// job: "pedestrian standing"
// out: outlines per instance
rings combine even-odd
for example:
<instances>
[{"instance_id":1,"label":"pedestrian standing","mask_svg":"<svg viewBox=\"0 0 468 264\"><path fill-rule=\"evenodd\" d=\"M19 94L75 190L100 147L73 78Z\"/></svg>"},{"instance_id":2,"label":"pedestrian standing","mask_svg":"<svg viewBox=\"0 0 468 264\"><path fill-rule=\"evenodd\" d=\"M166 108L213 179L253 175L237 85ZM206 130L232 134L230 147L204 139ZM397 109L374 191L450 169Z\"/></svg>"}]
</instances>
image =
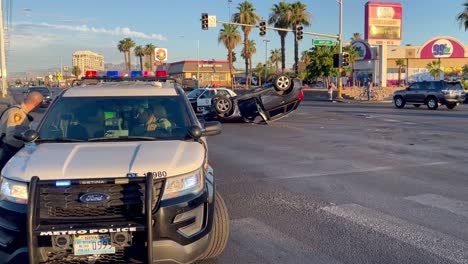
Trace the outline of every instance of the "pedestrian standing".
<instances>
[{"instance_id":1,"label":"pedestrian standing","mask_svg":"<svg viewBox=\"0 0 468 264\"><path fill-rule=\"evenodd\" d=\"M367 87L367 93L368 101L372 100L371 99L371 92L373 84L371 80L369 80Z\"/></svg>"},{"instance_id":2,"label":"pedestrian standing","mask_svg":"<svg viewBox=\"0 0 468 264\"><path fill-rule=\"evenodd\" d=\"M6 109L0 117L0 171L9 160L12 157L24 146L24 142L15 138L14 136L16 127L23 126L30 127L30 123L32 122L32 117L28 114L39 106L43 100L43 96L38 92L33 92L28 94L28 95L21 104L15 105Z\"/></svg>"},{"instance_id":3,"label":"pedestrian standing","mask_svg":"<svg viewBox=\"0 0 468 264\"><path fill-rule=\"evenodd\" d=\"M333 100L333 92L336 88L336 85L332 82L331 81L328 87L328 90L329 100Z\"/></svg>"}]
</instances>

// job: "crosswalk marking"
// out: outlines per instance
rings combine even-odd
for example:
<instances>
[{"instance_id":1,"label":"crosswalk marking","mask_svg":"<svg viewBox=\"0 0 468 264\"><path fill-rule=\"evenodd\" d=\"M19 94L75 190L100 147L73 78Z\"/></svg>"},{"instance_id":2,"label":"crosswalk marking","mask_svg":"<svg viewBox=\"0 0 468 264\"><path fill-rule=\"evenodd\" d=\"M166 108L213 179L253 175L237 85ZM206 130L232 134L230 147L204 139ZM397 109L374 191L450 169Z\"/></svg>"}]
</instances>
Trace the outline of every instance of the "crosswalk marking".
<instances>
[{"instance_id":1,"label":"crosswalk marking","mask_svg":"<svg viewBox=\"0 0 468 264\"><path fill-rule=\"evenodd\" d=\"M450 212L464 217L468 217L468 201L462 201L451 199L435 194L423 194L421 195L411 196L405 197L405 199L413 201L420 204L446 210Z\"/></svg>"},{"instance_id":2,"label":"crosswalk marking","mask_svg":"<svg viewBox=\"0 0 468 264\"><path fill-rule=\"evenodd\" d=\"M468 264L468 244L464 241L454 237L411 223L399 218L384 214L357 204L343 204L345 205L323 207L322 210L334 215L368 228L403 242L424 250L430 252L443 258L448 259L457 263Z\"/></svg>"},{"instance_id":3,"label":"crosswalk marking","mask_svg":"<svg viewBox=\"0 0 468 264\"><path fill-rule=\"evenodd\" d=\"M227 250L220 258L222 264L224 258L230 262L234 259L239 261L235 263L306 263L340 264L342 263L328 256L321 255L304 243L293 238L260 221L253 218L243 218L239 219L231 220L230 229L230 239Z\"/></svg>"}]
</instances>

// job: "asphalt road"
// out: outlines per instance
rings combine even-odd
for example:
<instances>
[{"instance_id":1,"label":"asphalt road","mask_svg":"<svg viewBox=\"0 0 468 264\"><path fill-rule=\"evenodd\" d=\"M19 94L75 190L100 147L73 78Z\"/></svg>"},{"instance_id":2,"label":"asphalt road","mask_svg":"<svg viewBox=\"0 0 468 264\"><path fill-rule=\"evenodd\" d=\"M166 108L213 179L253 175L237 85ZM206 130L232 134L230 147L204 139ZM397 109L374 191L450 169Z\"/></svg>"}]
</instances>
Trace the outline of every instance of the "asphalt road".
<instances>
[{"instance_id":1,"label":"asphalt road","mask_svg":"<svg viewBox=\"0 0 468 264\"><path fill-rule=\"evenodd\" d=\"M451 112L442 106L439 111L429 111L426 107L398 109L389 104L348 104L305 101L291 116L269 125L223 124L223 134L209 139L210 158L215 170L217 189L224 197L230 213L231 235L227 250L218 260L201 263L394 263L468 263L468 106L463 106Z\"/></svg>"}]
</instances>

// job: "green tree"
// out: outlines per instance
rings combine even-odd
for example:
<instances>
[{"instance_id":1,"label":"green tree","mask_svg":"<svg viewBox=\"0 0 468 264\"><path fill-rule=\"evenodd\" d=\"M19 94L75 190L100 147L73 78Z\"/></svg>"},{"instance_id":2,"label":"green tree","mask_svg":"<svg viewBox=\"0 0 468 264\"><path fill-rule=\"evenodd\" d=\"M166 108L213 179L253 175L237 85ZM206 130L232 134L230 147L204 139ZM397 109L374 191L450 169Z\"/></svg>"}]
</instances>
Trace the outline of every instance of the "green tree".
<instances>
[{"instance_id":1,"label":"green tree","mask_svg":"<svg viewBox=\"0 0 468 264\"><path fill-rule=\"evenodd\" d=\"M247 52L243 47L241 55L243 57L241 58L247 59L249 63L249 79L247 80L251 80L252 78L252 58L253 56L256 52L256 44L254 40L249 40L248 43L248 47Z\"/></svg>"},{"instance_id":2,"label":"green tree","mask_svg":"<svg viewBox=\"0 0 468 264\"><path fill-rule=\"evenodd\" d=\"M457 19L461 27L465 27L464 28L466 32L468 29L468 0L466 0L464 4L463 3L464 9L464 10L457 15Z\"/></svg>"},{"instance_id":3,"label":"green tree","mask_svg":"<svg viewBox=\"0 0 468 264\"><path fill-rule=\"evenodd\" d=\"M398 58L395 62L398 67L398 83L400 86L401 82L401 78L402 68L406 66L405 64L405 60L401 58L399 60Z\"/></svg>"},{"instance_id":4,"label":"green tree","mask_svg":"<svg viewBox=\"0 0 468 264\"><path fill-rule=\"evenodd\" d=\"M360 33L357 32L352 34L354 35L351 37L351 41L361 40L362 38Z\"/></svg>"},{"instance_id":5,"label":"green tree","mask_svg":"<svg viewBox=\"0 0 468 264\"><path fill-rule=\"evenodd\" d=\"M151 43L148 44L146 44L144 48L144 54L148 56L148 59L150 71L153 71L154 63L154 54L156 46Z\"/></svg>"},{"instance_id":6,"label":"green tree","mask_svg":"<svg viewBox=\"0 0 468 264\"><path fill-rule=\"evenodd\" d=\"M267 69L264 64L260 63L258 63L255 68L255 72L258 77L259 82L258 85L262 86L262 78L265 74L265 72Z\"/></svg>"},{"instance_id":7,"label":"green tree","mask_svg":"<svg viewBox=\"0 0 468 264\"><path fill-rule=\"evenodd\" d=\"M119 51L122 49L124 53L126 53L128 57L127 58L126 63L126 67L127 71L131 71L131 49L136 45L134 41L130 38L125 38L119 42Z\"/></svg>"},{"instance_id":8,"label":"green tree","mask_svg":"<svg viewBox=\"0 0 468 264\"><path fill-rule=\"evenodd\" d=\"M353 80L353 86L355 86L356 77L355 66L356 59L359 57L359 54L352 45L348 45L350 46L346 46L344 49L345 52L348 52L351 65Z\"/></svg>"},{"instance_id":9,"label":"green tree","mask_svg":"<svg viewBox=\"0 0 468 264\"><path fill-rule=\"evenodd\" d=\"M82 72L80 68L77 66L73 66L72 70L72 74L78 79Z\"/></svg>"},{"instance_id":10,"label":"green tree","mask_svg":"<svg viewBox=\"0 0 468 264\"><path fill-rule=\"evenodd\" d=\"M271 63L275 64L275 74L278 74L279 68L279 63L282 62L282 55L281 50L277 49L273 49L272 51L271 49L270 59L269 59Z\"/></svg>"},{"instance_id":11,"label":"green tree","mask_svg":"<svg viewBox=\"0 0 468 264\"><path fill-rule=\"evenodd\" d=\"M468 63L464 65L462 69L463 74L466 74L464 75L468 74Z\"/></svg>"},{"instance_id":12,"label":"green tree","mask_svg":"<svg viewBox=\"0 0 468 264\"><path fill-rule=\"evenodd\" d=\"M231 87L234 87L233 82L234 81L233 74L233 55L235 54L233 51L236 47L238 45L242 42L241 36L237 26L227 24L223 24L223 28L220 31L218 37L218 43L223 43L226 48L227 48L228 52L229 67L230 73Z\"/></svg>"},{"instance_id":13,"label":"green tree","mask_svg":"<svg viewBox=\"0 0 468 264\"><path fill-rule=\"evenodd\" d=\"M149 63L148 61L144 63L145 69L148 71L150 71L152 67L151 64L152 63Z\"/></svg>"},{"instance_id":14,"label":"green tree","mask_svg":"<svg viewBox=\"0 0 468 264\"><path fill-rule=\"evenodd\" d=\"M440 68L441 64L440 61L433 61L429 63L428 63L426 67L431 75L435 78L433 79L436 80L440 78L440 75L442 71Z\"/></svg>"},{"instance_id":15,"label":"green tree","mask_svg":"<svg viewBox=\"0 0 468 264\"><path fill-rule=\"evenodd\" d=\"M237 8L239 12L234 14L233 18L234 22L243 24L252 25L256 25L257 21L261 19L256 13L253 4L247 1L240 3ZM244 49L248 51L249 39L249 35L251 31L252 27L248 26L242 26L242 30L244 33ZM248 58L250 56L245 56L245 67L246 73L245 77L246 79L246 89L248 89L250 82L248 71L249 67Z\"/></svg>"},{"instance_id":16,"label":"green tree","mask_svg":"<svg viewBox=\"0 0 468 264\"><path fill-rule=\"evenodd\" d=\"M277 28L281 28L288 29L290 24L291 10L291 5L286 2L281 2L274 5L271 10L272 11L269 17L268 22L269 25L272 25ZM278 31L281 41L281 51L282 73L284 73L286 68L285 47L285 40L287 35L287 31Z\"/></svg>"},{"instance_id":17,"label":"green tree","mask_svg":"<svg viewBox=\"0 0 468 264\"><path fill-rule=\"evenodd\" d=\"M118 50L123 53L124 57L124 62L126 70L128 65L127 62L127 53L125 49L124 42L124 40L120 40L118 46Z\"/></svg>"},{"instance_id":18,"label":"green tree","mask_svg":"<svg viewBox=\"0 0 468 264\"><path fill-rule=\"evenodd\" d=\"M236 56L236 54L233 50L231 53L232 58L232 62L235 63L237 59ZM227 58L229 61L229 55L228 53Z\"/></svg>"},{"instance_id":19,"label":"green tree","mask_svg":"<svg viewBox=\"0 0 468 264\"><path fill-rule=\"evenodd\" d=\"M299 41L296 40L296 33L295 28L297 24L300 24L304 26L310 26L310 22L312 15L308 12L307 11L307 6L298 0L297 2L291 4L290 7L290 25L293 30L294 36L294 63L295 61L294 67L295 65L294 70L296 74L296 76L299 72L298 68L299 58Z\"/></svg>"},{"instance_id":20,"label":"green tree","mask_svg":"<svg viewBox=\"0 0 468 264\"><path fill-rule=\"evenodd\" d=\"M309 51L306 50L301 53L301 60L305 65L306 66L310 64L311 60L310 54Z\"/></svg>"},{"instance_id":21,"label":"green tree","mask_svg":"<svg viewBox=\"0 0 468 264\"><path fill-rule=\"evenodd\" d=\"M320 77L324 79L327 88L330 81L330 76L336 76L338 71L333 66L333 54L338 53L338 46L316 46L311 48L309 52L310 53L311 63L307 67L307 78L312 80Z\"/></svg>"},{"instance_id":22,"label":"green tree","mask_svg":"<svg viewBox=\"0 0 468 264\"><path fill-rule=\"evenodd\" d=\"M143 47L140 45L139 45L134 48L134 55L137 57L139 57L140 69L142 72L143 70L143 61L142 59L145 54L144 51Z\"/></svg>"}]
</instances>

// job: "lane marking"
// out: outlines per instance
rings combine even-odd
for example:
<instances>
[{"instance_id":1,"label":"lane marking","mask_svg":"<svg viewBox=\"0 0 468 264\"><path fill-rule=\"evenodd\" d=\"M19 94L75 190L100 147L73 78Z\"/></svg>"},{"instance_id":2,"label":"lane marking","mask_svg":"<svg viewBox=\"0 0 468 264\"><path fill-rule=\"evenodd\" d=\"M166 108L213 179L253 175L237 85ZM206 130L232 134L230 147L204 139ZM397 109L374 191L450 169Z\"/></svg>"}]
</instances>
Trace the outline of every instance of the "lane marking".
<instances>
[{"instance_id":1,"label":"lane marking","mask_svg":"<svg viewBox=\"0 0 468 264\"><path fill-rule=\"evenodd\" d=\"M456 200L447 198L443 196L435 194L421 194L423 195L409 196L404 198L423 205L424 205L441 209L446 210L457 215L462 216L468 218L468 202L464 201Z\"/></svg>"},{"instance_id":2,"label":"lane marking","mask_svg":"<svg viewBox=\"0 0 468 264\"><path fill-rule=\"evenodd\" d=\"M406 221L402 219L378 212L374 210L355 204L343 204L345 205L324 207L321 209L333 215L340 217L357 224L371 229L377 232L411 245L457 263L468 264L468 244L464 241L445 234Z\"/></svg>"}]
</instances>

